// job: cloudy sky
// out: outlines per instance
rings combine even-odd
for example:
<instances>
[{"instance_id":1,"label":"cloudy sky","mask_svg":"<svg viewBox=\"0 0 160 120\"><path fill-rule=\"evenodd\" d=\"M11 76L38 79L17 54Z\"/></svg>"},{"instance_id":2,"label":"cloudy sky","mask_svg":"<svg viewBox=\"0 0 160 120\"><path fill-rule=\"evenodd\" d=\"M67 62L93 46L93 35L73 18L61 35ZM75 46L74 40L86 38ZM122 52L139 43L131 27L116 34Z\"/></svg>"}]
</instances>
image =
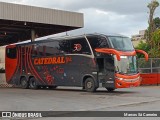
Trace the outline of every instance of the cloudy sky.
<instances>
[{"instance_id":1,"label":"cloudy sky","mask_svg":"<svg viewBox=\"0 0 160 120\"><path fill-rule=\"evenodd\" d=\"M83 29L77 30L73 32L69 32L69 34L73 34L79 33L77 34L88 33L98 32L107 33L116 33L125 35L130 37L130 36L134 34L138 34L139 30L142 30L147 28L148 22L148 9L147 7L148 3L152 0L0 0L0 1L7 2L22 4L35 6L60 9L63 10L80 12L84 14L84 22L85 24ZM159 16L160 18L160 7L155 11L155 16ZM160 4L160 0L158 0L159 2Z\"/></svg>"}]
</instances>

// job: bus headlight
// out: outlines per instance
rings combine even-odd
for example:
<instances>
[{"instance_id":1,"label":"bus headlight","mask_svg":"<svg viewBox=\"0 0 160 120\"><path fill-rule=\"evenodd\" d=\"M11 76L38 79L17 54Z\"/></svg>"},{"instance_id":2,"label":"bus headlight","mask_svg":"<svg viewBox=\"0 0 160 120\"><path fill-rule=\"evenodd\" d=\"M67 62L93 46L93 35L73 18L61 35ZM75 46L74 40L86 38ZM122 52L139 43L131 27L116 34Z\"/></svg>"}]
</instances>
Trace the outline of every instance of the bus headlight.
<instances>
[{"instance_id":1,"label":"bus headlight","mask_svg":"<svg viewBox=\"0 0 160 120\"><path fill-rule=\"evenodd\" d=\"M126 82L136 82L134 81L140 80L141 81L140 77L139 77L132 79L126 79L118 77L115 77L119 80L122 80Z\"/></svg>"},{"instance_id":2,"label":"bus headlight","mask_svg":"<svg viewBox=\"0 0 160 120\"><path fill-rule=\"evenodd\" d=\"M124 80L124 78L116 77L118 80Z\"/></svg>"}]
</instances>

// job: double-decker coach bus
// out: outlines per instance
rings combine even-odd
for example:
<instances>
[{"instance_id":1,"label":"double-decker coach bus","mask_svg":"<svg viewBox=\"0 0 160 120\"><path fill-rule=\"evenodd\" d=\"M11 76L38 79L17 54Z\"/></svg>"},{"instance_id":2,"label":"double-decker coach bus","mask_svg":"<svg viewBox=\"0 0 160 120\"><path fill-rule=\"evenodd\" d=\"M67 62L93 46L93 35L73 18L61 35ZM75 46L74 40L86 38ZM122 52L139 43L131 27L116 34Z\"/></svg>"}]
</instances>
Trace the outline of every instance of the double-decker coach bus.
<instances>
[{"instance_id":1,"label":"double-decker coach bus","mask_svg":"<svg viewBox=\"0 0 160 120\"><path fill-rule=\"evenodd\" d=\"M99 87L105 87L108 91L112 91L118 88L123 88L134 87L139 86L141 81L139 73L137 69L136 54L139 53L143 53L147 61L148 57L148 54L141 50L135 50L133 46L130 38L119 35L109 35L99 34L89 34L78 36L72 37L68 36L60 38L51 38L39 41L27 43L6 46L6 56L5 60L6 70L6 81L10 84L19 85L23 88L27 88L36 89L41 86L46 86L51 88L55 88L58 86L77 86L81 87L87 91L91 92L95 91Z\"/></svg>"}]
</instances>

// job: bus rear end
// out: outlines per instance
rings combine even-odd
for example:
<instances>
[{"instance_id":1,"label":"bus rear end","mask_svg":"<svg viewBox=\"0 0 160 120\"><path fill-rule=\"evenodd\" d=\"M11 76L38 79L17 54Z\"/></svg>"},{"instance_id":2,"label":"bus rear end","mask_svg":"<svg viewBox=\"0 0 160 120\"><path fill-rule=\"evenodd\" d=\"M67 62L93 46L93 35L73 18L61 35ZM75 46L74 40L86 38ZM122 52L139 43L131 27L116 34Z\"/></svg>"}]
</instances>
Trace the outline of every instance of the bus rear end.
<instances>
[{"instance_id":1,"label":"bus rear end","mask_svg":"<svg viewBox=\"0 0 160 120\"><path fill-rule=\"evenodd\" d=\"M5 52L6 50L5 55L5 64L6 78L6 82L10 84L15 84L16 83L15 79L17 79L13 77L16 77L14 75L17 69L17 65L18 61L17 56L17 50L16 45L8 45L7 47L6 45L6 49Z\"/></svg>"}]
</instances>

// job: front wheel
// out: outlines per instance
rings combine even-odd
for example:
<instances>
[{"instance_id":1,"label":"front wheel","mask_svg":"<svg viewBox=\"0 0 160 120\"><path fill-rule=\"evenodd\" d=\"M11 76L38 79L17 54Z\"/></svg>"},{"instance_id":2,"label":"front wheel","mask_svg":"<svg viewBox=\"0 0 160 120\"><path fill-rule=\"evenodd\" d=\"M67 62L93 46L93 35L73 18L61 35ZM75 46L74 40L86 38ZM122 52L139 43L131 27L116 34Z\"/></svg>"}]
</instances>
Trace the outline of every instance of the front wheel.
<instances>
[{"instance_id":1,"label":"front wheel","mask_svg":"<svg viewBox=\"0 0 160 120\"><path fill-rule=\"evenodd\" d=\"M33 89L38 89L37 82L36 84L36 80L33 76L31 79L30 77L29 84L30 88Z\"/></svg>"},{"instance_id":2,"label":"front wheel","mask_svg":"<svg viewBox=\"0 0 160 120\"><path fill-rule=\"evenodd\" d=\"M95 82L93 79L94 78L87 78L85 81L85 90L88 92L95 92L97 88L96 89Z\"/></svg>"}]
</instances>

